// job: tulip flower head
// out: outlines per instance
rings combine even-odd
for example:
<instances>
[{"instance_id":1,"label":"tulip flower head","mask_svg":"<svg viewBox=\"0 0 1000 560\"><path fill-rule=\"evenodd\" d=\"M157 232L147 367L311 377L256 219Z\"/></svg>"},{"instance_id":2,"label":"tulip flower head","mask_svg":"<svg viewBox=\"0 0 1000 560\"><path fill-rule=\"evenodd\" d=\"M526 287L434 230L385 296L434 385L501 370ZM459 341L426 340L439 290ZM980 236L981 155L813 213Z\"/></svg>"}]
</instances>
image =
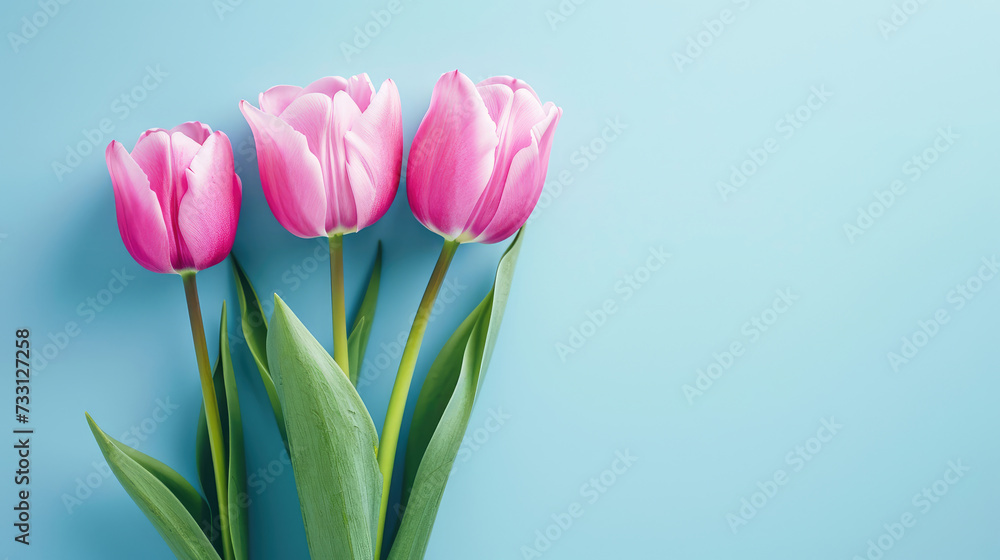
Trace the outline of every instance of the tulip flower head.
<instances>
[{"instance_id":1,"label":"tulip flower head","mask_svg":"<svg viewBox=\"0 0 1000 560\"><path fill-rule=\"evenodd\" d=\"M338 77L321 78L304 88L282 85L272 87L259 96L260 109L243 100L239 106L255 137L261 179L266 199L277 220L294 235L307 238L355 232L376 222L390 207L398 187L402 157L402 118L398 91L392 80L384 81L377 92L366 73L346 79Z\"/></svg>"},{"instance_id":2,"label":"tulip flower head","mask_svg":"<svg viewBox=\"0 0 1000 560\"><path fill-rule=\"evenodd\" d=\"M231 250L237 226L242 195L240 178L234 172L233 152L228 137L220 131L213 132L208 126L198 122L187 122L169 130L154 128L143 133L130 154L119 141L111 141L106 150L106 160L113 184L119 230L127 250L140 265L149 270L162 273L182 273L205 269L222 261Z\"/></svg>"},{"instance_id":3,"label":"tulip flower head","mask_svg":"<svg viewBox=\"0 0 1000 560\"><path fill-rule=\"evenodd\" d=\"M524 224L539 199L544 182L553 137L562 109L549 102L542 104L532 88L522 81L507 76L493 77L476 84L457 70L441 76L434 89L429 108L414 138L407 166L407 195L412 211L420 222L449 241L495 243L506 239Z\"/></svg>"}]
</instances>

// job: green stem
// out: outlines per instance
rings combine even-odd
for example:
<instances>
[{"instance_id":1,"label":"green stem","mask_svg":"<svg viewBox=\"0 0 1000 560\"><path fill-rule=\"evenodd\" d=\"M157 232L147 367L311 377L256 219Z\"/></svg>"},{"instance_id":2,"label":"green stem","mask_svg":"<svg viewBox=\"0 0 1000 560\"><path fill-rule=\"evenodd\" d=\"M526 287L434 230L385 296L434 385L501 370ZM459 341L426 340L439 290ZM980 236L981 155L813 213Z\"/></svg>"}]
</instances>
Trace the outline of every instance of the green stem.
<instances>
[{"instance_id":1,"label":"green stem","mask_svg":"<svg viewBox=\"0 0 1000 560\"><path fill-rule=\"evenodd\" d=\"M181 273L184 286L201 383L217 492L218 505L223 545L224 560L232 560L234 556L230 526L228 502L228 480L226 472L223 437L219 410L210 362L194 272Z\"/></svg>"},{"instance_id":2,"label":"green stem","mask_svg":"<svg viewBox=\"0 0 1000 560\"><path fill-rule=\"evenodd\" d=\"M388 502L395 456L402 418L406 403L409 389L422 341L433 306L453 257L459 245L456 241L445 240L444 244L421 301L402 354L400 365L391 394L385 421L381 435L377 457L383 480L383 487L379 521L377 533L375 560L378 560L383 539Z\"/></svg>"},{"instance_id":3,"label":"green stem","mask_svg":"<svg viewBox=\"0 0 1000 560\"><path fill-rule=\"evenodd\" d=\"M343 244L343 234L334 234L329 237L330 257L332 310L334 343L334 359L346 375L350 378L349 365L348 342L346 319L344 287Z\"/></svg>"}]
</instances>

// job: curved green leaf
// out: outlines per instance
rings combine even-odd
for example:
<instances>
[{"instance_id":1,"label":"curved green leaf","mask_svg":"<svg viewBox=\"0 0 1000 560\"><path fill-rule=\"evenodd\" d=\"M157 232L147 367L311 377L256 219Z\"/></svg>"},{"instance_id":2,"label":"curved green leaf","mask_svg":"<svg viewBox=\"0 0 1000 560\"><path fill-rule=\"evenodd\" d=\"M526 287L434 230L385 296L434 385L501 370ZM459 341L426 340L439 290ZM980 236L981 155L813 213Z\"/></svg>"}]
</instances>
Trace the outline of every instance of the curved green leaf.
<instances>
[{"instance_id":1,"label":"curved green leaf","mask_svg":"<svg viewBox=\"0 0 1000 560\"><path fill-rule=\"evenodd\" d=\"M275 387L269 369L266 345L268 325L256 293L249 279L233 253L231 257L236 282L237 292L240 305L242 330L249 349L257 365L266 391L270 400L280 434L287 449L287 435L282 411Z\"/></svg>"},{"instance_id":2,"label":"curved green leaf","mask_svg":"<svg viewBox=\"0 0 1000 560\"><path fill-rule=\"evenodd\" d=\"M501 324L523 235L523 227L500 260L493 288L448 341L435 361L421 390L411 425L403 483L410 485L402 521L389 555L389 560L419 560L423 558L446 485L470 418Z\"/></svg>"},{"instance_id":3,"label":"curved green leaf","mask_svg":"<svg viewBox=\"0 0 1000 560\"><path fill-rule=\"evenodd\" d=\"M311 557L318 559L372 560L381 499L382 478L376 459L378 440L374 424L356 390L333 359L279 297L275 296L275 309L268 333L267 348L270 370L274 377L285 418L291 457Z\"/></svg>"},{"instance_id":4,"label":"curved green leaf","mask_svg":"<svg viewBox=\"0 0 1000 560\"><path fill-rule=\"evenodd\" d=\"M379 240L375 260L365 294L357 312L348 341L349 355L349 376L352 383L356 386L365 353L373 324L378 296L382 263L382 244Z\"/></svg>"},{"instance_id":5,"label":"curved green leaf","mask_svg":"<svg viewBox=\"0 0 1000 560\"><path fill-rule=\"evenodd\" d=\"M208 508L196 490L182 477L164 464L133 449L113 439L100 429L88 413L87 420L98 444L111 469L126 491L151 522L177 557L182 560L216 560L220 557L199 524Z\"/></svg>"}]
</instances>

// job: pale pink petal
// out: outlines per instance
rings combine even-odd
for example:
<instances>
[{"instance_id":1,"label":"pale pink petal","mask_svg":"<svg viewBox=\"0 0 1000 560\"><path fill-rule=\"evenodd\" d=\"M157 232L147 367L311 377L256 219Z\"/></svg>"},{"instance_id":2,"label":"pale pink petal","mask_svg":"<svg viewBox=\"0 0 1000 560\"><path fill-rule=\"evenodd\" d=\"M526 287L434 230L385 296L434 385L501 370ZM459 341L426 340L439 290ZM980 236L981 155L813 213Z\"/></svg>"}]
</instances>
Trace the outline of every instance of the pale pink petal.
<instances>
[{"instance_id":1,"label":"pale pink petal","mask_svg":"<svg viewBox=\"0 0 1000 560\"><path fill-rule=\"evenodd\" d=\"M303 89L302 94L309 93L321 93L332 99L337 92L344 91L348 88L348 80L338 76L329 76L318 79L307 86Z\"/></svg>"},{"instance_id":2,"label":"pale pink petal","mask_svg":"<svg viewBox=\"0 0 1000 560\"><path fill-rule=\"evenodd\" d=\"M310 152L306 137L276 117L262 112L245 101L241 101L240 107L254 134L263 189L270 208L278 221L293 234L305 238L325 236L326 202L322 170L318 159Z\"/></svg>"},{"instance_id":3,"label":"pale pink petal","mask_svg":"<svg viewBox=\"0 0 1000 560\"><path fill-rule=\"evenodd\" d=\"M562 109L556 106L552 102L548 102L542 107L547 117L533 128L533 135L539 138L540 172L540 181L544 185L544 179L547 172L552 143L557 125L562 115Z\"/></svg>"},{"instance_id":4,"label":"pale pink petal","mask_svg":"<svg viewBox=\"0 0 1000 560\"><path fill-rule=\"evenodd\" d=\"M302 93L302 88L296 86L284 85L280 85L270 88L259 95L260 110L266 113L277 116L297 97Z\"/></svg>"},{"instance_id":5,"label":"pale pink petal","mask_svg":"<svg viewBox=\"0 0 1000 560\"><path fill-rule=\"evenodd\" d=\"M514 91L521 89L525 89L530 92L535 99L540 103L540 99L531 87L525 82L509 76L495 76L484 80L477 84L477 88L497 84L504 85Z\"/></svg>"},{"instance_id":6,"label":"pale pink petal","mask_svg":"<svg viewBox=\"0 0 1000 560\"><path fill-rule=\"evenodd\" d=\"M435 86L428 111L419 127L412 144L407 165L407 197L413 213L425 226L449 239L453 239L461 233L485 187L492 172L497 144L496 126L471 80L456 70L442 76Z\"/></svg>"},{"instance_id":7,"label":"pale pink petal","mask_svg":"<svg viewBox=\"0 0 1000 560\"><path fill-rule=\"evenodd\" d=\"M373 98L376 94L376 90L367 73L358 74L348 79L346 90L361 112L366 111Z\"/></svg>"},{"instance_id":8,"label":"pale pink petal","mask_svg":"<svg viewBox=\"0 0 1000 560\"><path fill-rule=\"evenodd\" d=\"M392 80L385 80L370 105L346 136L347 160L351 187L357 212L357 230L362 229L379 220L391 206L398 187L401 168L403 141L401 108L398 90Z\"/></svg>"},{"instance_id":9,"label":"pale pink petal","mask_svg":"<svg viewBox=\"0 0 1000 560\"><path fill-rule=\"evenodd\" d=\"M317 157L320 164L326 193L325 228L326 233L355 231L357 222L355 206L347 170L345 136L354 121L360 118L361 113L346 91L338 91L332 99L320 93L304 94L295 100L282 114L281 119L306 137L310 151Z\"/></svg>"},{"instance_id":10,"label":"pale pink petal","mask_svg":"<svg viewBox=\"0 0 1000 560\"><path fill-rule=\"evenodd\" d=\"M213 133L209 126L197 121L190 121L179 125L170 130L171 133L178 132L182 133L200 145L204 143L207 138Z\"/></svg>"},{"instance_id":11,"label":"pale pink petal","mask_svg":"<svg viewBox=\"0 0 1000 560\"><path fill-rule=\"evenodd\" d=\"M188 253L184 258L194 269L201 270L222 262L231 250L238 222L241 199L241 184L234 172L233 154L229 138L223 132L214 132L206 141L185 172L188 186L187 192L180 202L178 221L179 231L184 240Z\"/></svg>"},{"instance_id":12,"label":"pale pink petal","mask_svg":"<svg viewBox=\"0 0 1000 560\"><path fill-rule=\"evenodd\" d=\"M169 273L174 271L171 265L167 232L156 194L151 190L148 178L121 143L113 140L106 149L106 160L113 186L115 199L117 220L121 237L128 252L143 267L154 272Z\"/></svg>"}]
</instances>

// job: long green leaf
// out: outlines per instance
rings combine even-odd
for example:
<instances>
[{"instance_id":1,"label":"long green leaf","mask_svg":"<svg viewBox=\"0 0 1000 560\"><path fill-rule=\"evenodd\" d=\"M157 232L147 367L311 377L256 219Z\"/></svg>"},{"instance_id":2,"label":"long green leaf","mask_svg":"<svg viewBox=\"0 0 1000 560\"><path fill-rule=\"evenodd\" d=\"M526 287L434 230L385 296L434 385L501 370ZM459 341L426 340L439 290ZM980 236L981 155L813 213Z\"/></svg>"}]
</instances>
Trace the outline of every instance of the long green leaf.
<instances>
[{"instance_id":1,"label":"long green leaf","mask_svg":"<svg viewBox=\"0 0 1000 560\"><path fill-rule=\"evenodd\" d=\"M199 524L208 508L194 488L177 473L165 465L113 439L100 429L88 413L87 420L98 444L112 471L130 496L152 523L176 556L182 560L205 560L220 559L218 554Z\"/></svg>"},{"instance_id":2,"label":"long green leaf","mask_svg":"<svg viewBox=\"0 0 1000 560\"><path fill-rule=\"evenodd\" d=\"M352 383L356 386L371 332L373 324L378 296L382 263L382 244L379 240L375 261L369 279L365 294L359 306L348 341L349 355L349 376Z\"/></svg>"},{"instance_id":3,"label":"long green leaf","mask_svg":"<svg viewBox=\"0 0 1000 560\"><path fill-rule=\"evenodd\" d=\"M402 521L389 555L389 560L419 560L423 558L446 485L465 432L494 347L503 316L523 235L523 227L500 260L492 290L462 324L446 344L435 361L422 388L412 422L403 483L410 486Z\"/></svg>"},{"instance_id":4,"label":"long green leaf","mask_svg":"<svg viewBox=\"0 0 1000 560\"><path fill-rule=\"evenodd\" d=\"M283 414L277 394L275 386L269 371L266 343L268 330L268 324L256 293L248 277L234 255L231 255L241 313L241 323L245 339L259 370L261 378L270 401L281 437L287 449L287 435Z\"/></svg>"},{"instance_id":5,"label":"long green leaf","mask_svg":"<svg viewBox=\"0 0 1000 560\"><path fill-rule=\"evenodd\" d=\"M281 299L275 295L275 309L267 337L267 351L270 370L275 379L289 438L290 452L310 554L314 559L372 560L381 498L382 478L376 459L378 440L374 425L361 398L342 370Z\"/></svg>"}]
</instances>

